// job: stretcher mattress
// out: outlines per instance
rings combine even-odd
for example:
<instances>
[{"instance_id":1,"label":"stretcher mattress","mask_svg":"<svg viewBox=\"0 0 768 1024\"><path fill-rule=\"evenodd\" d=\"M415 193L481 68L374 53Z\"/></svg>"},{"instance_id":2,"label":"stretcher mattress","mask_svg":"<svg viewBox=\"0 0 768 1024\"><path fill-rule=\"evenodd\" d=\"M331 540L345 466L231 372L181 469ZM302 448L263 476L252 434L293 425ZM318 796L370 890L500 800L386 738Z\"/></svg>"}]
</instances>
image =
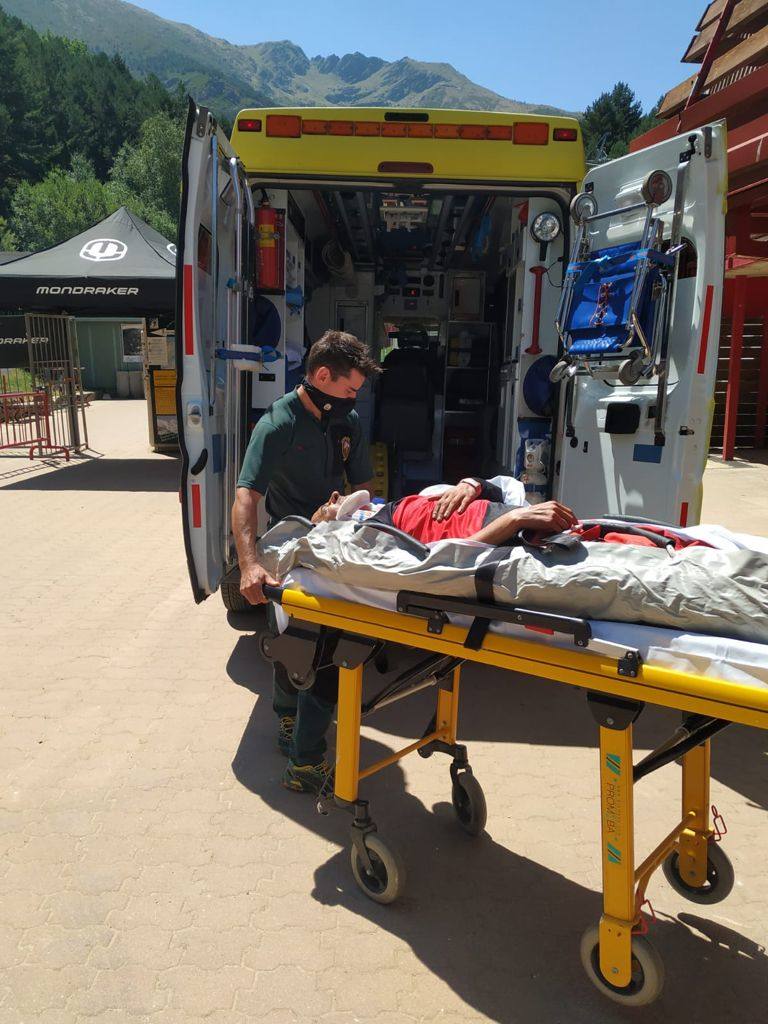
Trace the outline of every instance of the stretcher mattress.
<instances>
[{"instance_id":1,"label":"stretcher mattress","mask_svg":"<svg viewBox=\"0 0 768 1024\"><path fill-rule=\"evenodd\" d=\"M594 638L638 650L646 664L718 679L722 681L768 688L768 644L757 643L644 625L601 620L589 620ZM295 588L313 596L334 598L396 612L396 592L347 585L337 578L330 578L308 569L295 568L282 580L286 587ZM496 622L490 626L492 632L559 647L573 649L573 642L567 637L546 635L511 624ZM282 631L289 621L286 614L278 605L276 609L278 628ZM451 623L468 628L472 621L469 617L450 615Z\"/></svg>"}]
</instances>

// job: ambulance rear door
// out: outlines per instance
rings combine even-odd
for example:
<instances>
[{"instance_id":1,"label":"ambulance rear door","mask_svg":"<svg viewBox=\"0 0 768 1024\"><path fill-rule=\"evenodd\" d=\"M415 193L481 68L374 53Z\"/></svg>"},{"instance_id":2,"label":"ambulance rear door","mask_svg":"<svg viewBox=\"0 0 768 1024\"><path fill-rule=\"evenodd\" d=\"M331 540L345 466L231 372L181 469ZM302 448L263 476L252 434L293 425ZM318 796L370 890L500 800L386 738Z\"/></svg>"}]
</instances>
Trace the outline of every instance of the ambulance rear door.
<instances>
[{"instance_id":1,"label":"ambulance rear door","mask_svg":"<svg viewBox=\"0 0 768 1024\"><path fill-rule=\"evenodd\" d=\"M190 102L182 161L182 189L177 262L177 408L182 456L181 500L185 545L193 593L198 602L214 592L235 558L230 522L241 443L241 423L238 375L225 353L229 345L246 337L251 275L248 255L252 250L253 206L245 174L224 133L208 110Z\"/></svg>"},{"instance_id":2,"label":"ambulance rear door","mask_svg":"<svg viewBox=\"0 0 768 1024\"><path fill-rule=\"evenodd\" d=\"M565 404L566 384L561 385L561 408L555 464L555 496L568 503L581 517L605 513L643 516L679 525L698 523L701 508L702 478L708 451L713 410L724 265L724 219L727 189L727 158L725 125L717 122L592 169L586 176L585 187L596 198L599 212L615 210L615 215L590 225L592 250L640 239L644 215L640 188L648 172L665 170L674 184L670 198L659 209L666 244L681 245L678 280L672 297L666 393L660 406L657 374L631 386L582 374L574 378L569 432Z\"/></svg>"}]
</instances>

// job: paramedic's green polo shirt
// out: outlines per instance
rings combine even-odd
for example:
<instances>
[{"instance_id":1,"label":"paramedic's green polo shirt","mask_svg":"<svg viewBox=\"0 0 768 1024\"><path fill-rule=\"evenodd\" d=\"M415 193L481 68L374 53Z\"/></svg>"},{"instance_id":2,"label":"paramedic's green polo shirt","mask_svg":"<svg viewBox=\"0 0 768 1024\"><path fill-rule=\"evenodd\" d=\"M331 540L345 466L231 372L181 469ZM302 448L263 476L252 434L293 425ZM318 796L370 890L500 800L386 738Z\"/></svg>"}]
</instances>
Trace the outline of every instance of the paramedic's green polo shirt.
<instances>
[{"instance_id":1,"label":"paramedic's green polo shirt","mask_svg":"<svg viewBox=\"0 0 768 1024\"><path fill-rule=\"evenodd\" d=\"M266 495L266 509L272 522L292 513L309 518L328 499L333 490L343 490L345 474L352 487L366 483L373 476L367 445L362 435L359 417L355 411L350 412L343 420L329 424L326 430L303 406L297 392L293 391L273 403L253 429L237 484Z\"/></svg>"}]
</instances>

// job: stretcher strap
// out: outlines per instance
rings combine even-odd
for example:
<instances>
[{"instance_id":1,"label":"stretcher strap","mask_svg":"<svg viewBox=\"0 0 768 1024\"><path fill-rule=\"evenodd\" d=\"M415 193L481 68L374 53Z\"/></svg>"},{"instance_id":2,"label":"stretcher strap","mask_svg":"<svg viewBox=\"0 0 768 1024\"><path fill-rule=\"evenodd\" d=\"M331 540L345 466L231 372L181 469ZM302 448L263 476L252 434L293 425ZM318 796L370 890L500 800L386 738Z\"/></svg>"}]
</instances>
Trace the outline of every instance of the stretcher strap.
<instances>
[{"instance_id":1,"label":"stretcher strap","mask_svg":"<svg viewBox=\"0 0 768 1024\"><path fill-rule=\"evenodd\" d=\"M508 558L511 550L509 546L495 548L488 557L475 571L474 580L477 599L481 604L495 605L494 588L495 573L499 565ZM492 619L484 617L477 617L473 621L469 629L463 646L472 650L477 650L481 648L490 626Z\"/></svg>"}]
</instances>

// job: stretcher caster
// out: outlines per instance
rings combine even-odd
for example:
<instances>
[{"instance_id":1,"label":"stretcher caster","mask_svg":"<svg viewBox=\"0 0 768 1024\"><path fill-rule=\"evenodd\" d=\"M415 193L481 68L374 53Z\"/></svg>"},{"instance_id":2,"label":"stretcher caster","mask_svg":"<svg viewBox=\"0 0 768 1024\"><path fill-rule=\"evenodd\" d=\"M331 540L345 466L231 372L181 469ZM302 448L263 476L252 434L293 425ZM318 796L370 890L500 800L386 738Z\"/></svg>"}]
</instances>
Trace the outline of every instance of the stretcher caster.
<instances>
[{"instance_id":1,"label":"stretcher caster","mask_svg":"<svg viewBox=\"0 0 768 1024\"><path fill-rule=\"evenodd\" d=\"M629 358L624 360L619 364L618 371L618 377L621 383L625 385L632 385L637 383L641 376L643 367L641 358Z\"/></svg>"},{"instance_id":2,"label":"stretcher caster","mask_svg":"<svg viewBox=\"0 0 768 1024\"><path fill-rule=\"evenodd\" d=\"M567 360L560 360L551 368L549 375L549 379L551 383L558 383L563 380L569 370L570 364Z\"/></svg>"},{"instance_id":3,"label":"stretcher caster","mask_svg":"<svg viewBox=\"0 0 768 1024\"><path fill-rule=\"evenodd\" d=\"M707 878L705 884L699 887L688 884L680 875L679 853L675 851L666 858L662 865L664 876L675 891L690 901L699 904L716 904L727 898L734 886L735 876L733 865L723 848L710 839L707 850Z\"/></svg>"},{"instance_id":4,"label":"stretcher caster","mask_svg":"<svg viewBox=\"0 0 768 1024\"><path fill-rule=\"evenodd\" d=\"M405 885L406 872L404 863L399 853L395 849L391 848L375 833L368 833L363 840L370 862L370 869L363 863L363 857L356 844L351 848L351 864L353 876L358 886L369 899L381 904L388 904L394 902L401 895Z\"/></svg>"},{"instance_id":5,"label":"stretcher caster","mask_svg":"<svg viewBox=\"0 0 768 1024\"><path fill-rule=\"evenodd\" d=\"M630 1007L635 1007L649 1004L658 998L662 990L664 981L664 966L660 956L653 946L643 936L632 936L632 977L629 985L622 987L611 984L601 972L599 962L599 926L591 926L583 935L580 948L582 965L590 980L601 993L617 1003Z\"/></svg>"},{"instance_id":6,"label":"stretcher caster","mask_svg":"<svg viewBox=\"0 0 768 1024\"><path fill-rule=\"evenodd\" d=\"M453 776L452 793L452 803L459 823L465 832L473 836L480 835L484 830L487 820L487 807L483 790L471 771L464 771Z\"/></svg>"}]
</instances>

